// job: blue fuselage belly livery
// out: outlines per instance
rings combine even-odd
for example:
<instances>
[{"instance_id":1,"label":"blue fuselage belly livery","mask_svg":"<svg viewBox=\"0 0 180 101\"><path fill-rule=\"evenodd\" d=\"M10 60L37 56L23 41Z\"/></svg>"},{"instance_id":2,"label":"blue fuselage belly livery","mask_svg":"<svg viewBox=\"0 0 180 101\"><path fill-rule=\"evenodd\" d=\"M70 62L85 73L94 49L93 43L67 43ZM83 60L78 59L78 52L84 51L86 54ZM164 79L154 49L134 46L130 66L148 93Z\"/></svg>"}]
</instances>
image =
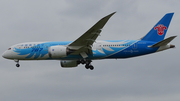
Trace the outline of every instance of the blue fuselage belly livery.
<instances>
[{"instance_id":1,"label":"blue fuselage belly livery","mask_svg":"<svg viewBox=\"0 0 180 101\"><path fill-rule=\"evenodd\" d=\"M19 60L60 60L61 62L61 66L65 68L73 67L77 67L80 64L85 64L85 68L93 70L94 68L91 64L92 60L103 59L110 59L127 58L139 56L157 52L171 48L173 48L176 46L172 45L167 44L172 41L176 36L174 36L164 39L173 15L175 13L168 13L149 31L145 36L138 40L112 40L96 41L96 39L99 35L101 33L101 29L102 29L109 19L115 12L111 14L106 16L100 20L80 37L74 41L58 42L30 42L17 44L12 46L7 50L4 52L2 56L7 59L11 59L18 63L15 65L19 68Z\"/></svg>"}]
</instances>

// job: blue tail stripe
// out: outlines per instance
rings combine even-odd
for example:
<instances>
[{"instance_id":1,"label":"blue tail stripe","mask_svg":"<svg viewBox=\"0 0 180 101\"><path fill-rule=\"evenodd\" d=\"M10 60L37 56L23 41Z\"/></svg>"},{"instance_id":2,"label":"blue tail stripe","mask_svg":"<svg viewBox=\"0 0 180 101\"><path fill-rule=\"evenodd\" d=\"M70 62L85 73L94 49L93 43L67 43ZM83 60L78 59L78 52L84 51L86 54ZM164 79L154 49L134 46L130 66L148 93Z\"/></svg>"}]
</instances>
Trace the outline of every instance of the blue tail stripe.
<instances>
[{"instance_id":1,"label":"blue tail stripe","mask_svg":"<svg viewBox=\"0 0 180 101\"><path fill-rule=\"evenodd\" d=\"M148 32L146 36L144 36L141 40L151 41L158 42L164 39L165 36L167 31L172 18L174 13L167 13L153 28Z\"/></svg>"}]
</instances>

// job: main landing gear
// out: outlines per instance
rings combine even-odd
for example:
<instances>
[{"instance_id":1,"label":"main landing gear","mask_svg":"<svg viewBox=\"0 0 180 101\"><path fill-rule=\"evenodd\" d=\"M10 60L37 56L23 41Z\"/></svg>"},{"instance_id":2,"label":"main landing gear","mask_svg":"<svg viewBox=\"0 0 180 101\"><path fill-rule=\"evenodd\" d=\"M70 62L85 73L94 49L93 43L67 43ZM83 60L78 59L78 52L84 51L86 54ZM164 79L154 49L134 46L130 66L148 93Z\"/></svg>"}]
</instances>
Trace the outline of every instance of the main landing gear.
<instances>
[{"instance_id":1,"label":"main landing gear","mask_svg":"<svg viewBox=\"0 0 180 101\"><path fill-rule=\"evenodd\" d=\"M91 64L87 65L86 63L85 68L88 69L93 70L94 68Z\"/></svg>"},{"instance_id":2,"label":"main landing gear","mask_svg":"<svg viewBox=\"0 0 180 101\"><path fill-rule=\"evenodd\" d=\"M19 60L15 60L17 59L13 60L17 63L16 66L16 67L20 67Z\"/></svg>"},{"instance_id":3,"label":"main landing gear","mask_svg":"<svg viewBox=\"0 0 180 101\"><path fill-rule=\"evenodd\" d=\"M92 61L91 60L87 60L83 59L85 60L81 60L80 59L79 64L82 63L80 64L85 64L85 68L88 69L93 70L94 68L91 64Z\"/></svg>"}]
</instances>

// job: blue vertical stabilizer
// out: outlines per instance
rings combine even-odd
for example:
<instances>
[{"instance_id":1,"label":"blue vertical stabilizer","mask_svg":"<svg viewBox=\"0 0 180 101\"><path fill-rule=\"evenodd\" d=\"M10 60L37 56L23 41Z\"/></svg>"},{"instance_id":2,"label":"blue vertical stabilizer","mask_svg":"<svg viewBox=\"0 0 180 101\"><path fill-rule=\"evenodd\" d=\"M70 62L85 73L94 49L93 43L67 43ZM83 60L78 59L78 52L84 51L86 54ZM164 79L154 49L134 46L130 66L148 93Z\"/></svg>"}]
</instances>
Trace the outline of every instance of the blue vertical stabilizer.
<instances>
[{"instance_id":1,"label":"blue vertical stabilizer","mask_svg":"<svg viewBox=\"0 0 180 101\"><path fill-rule=\"evenodd\" d=\"M175 13L167 13L153 28L142 38L141 39L141 40L152 41L158 42L163 40L165 36L167 31L173 15Z\"/></svg>"}]
</instances>

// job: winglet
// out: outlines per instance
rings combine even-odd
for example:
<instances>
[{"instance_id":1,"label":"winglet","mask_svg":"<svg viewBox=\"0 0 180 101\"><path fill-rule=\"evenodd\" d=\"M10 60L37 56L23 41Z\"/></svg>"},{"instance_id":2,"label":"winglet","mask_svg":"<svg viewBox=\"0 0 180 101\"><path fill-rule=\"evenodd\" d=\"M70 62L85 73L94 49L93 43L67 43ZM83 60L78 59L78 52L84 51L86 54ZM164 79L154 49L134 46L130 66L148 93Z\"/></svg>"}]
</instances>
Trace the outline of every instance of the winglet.
<instances>
[{"instance_id":1,"label":"winglet","mask_svg":"<svg viewBox=\"0 0 180 101\"><path fill-rule=\"evenodd\" d=\"M112 15L113 15L117 12L114 12L104 17L96 23L93 27L97 27L96 26L100 28L98 29L102 29Z\"/></svg>"},{"instance_id":2,"label":"winglet","mask_svg":"<svg viewBox=\"0 0 180 101\"><path fill-rule=\"evenodd\" d=\"M117 12L114 12L102 18L102 19L109 18L107 20L113 15Z\"/></svg>"}]
</instances>

